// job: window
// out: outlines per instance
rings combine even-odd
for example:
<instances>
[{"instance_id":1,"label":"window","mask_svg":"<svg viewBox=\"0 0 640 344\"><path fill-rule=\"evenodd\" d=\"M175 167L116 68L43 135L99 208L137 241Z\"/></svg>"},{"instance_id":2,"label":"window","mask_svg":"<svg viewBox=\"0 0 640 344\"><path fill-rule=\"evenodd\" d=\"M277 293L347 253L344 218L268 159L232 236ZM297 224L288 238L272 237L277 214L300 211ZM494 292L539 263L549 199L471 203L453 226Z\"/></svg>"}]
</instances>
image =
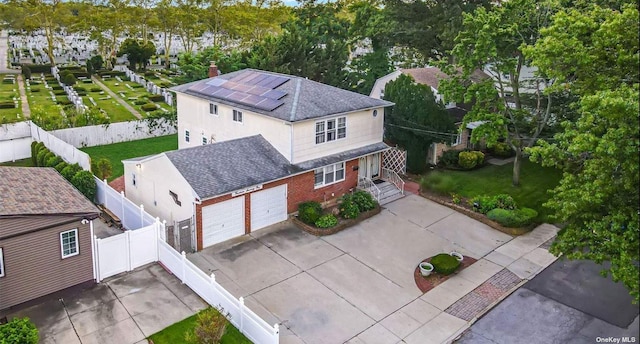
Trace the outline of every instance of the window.
<instances>
[{"instance_id":1,"label":"window","mask_svg":"<svg viewBox=\"0 0 640 344\"><path fill-rule=\"evenodd\" d=\"M218 106L216 104L210 103L209 106L209 113L213 115L218 115Z\"/></svg>"},{"instance_id":2,"label":"window","mask_svg":"<svg viewBox=\"0 0 640 344\"><path fill-rule=\"evenodd\" d=\"M202 136L202 145L206 145L208 144L208 140L206 136Z\"/></svg>"},{"instance_id":3,"label":"window","mask_svg":"<svg viewBox=\"0 0 640 344\"><path fill-rule=\"evenodd\" d=\"M0 248L0 277L4 277L5 275L4 261L3 254L3 250L4 249Z\"/></svg>"},{"instance_id":4,"label":"window","mask_svg":"<svg viewBox=\"0 0 640 344\"><path fill-rule=\"evenodd\" d=\"M462 135L464 134L460 133L455 137L455 139L452 145L452 146L456 146L462 143Z\"/></svg>"},{"instance_id":5,"label":"window","mask_svg":"<svg viewBox=\"0 0 640 344\"><path fill-rule=\"evenodd\" d=\"M314 184L316 188L345 180L345 163L341 162L336 164L330 165L314 170Z\"/></svg>"},{"instance_id":6,"label":"window","mask_svg":"<svg viewBox=\"0 0 640 344\"><path fill-rule=\"evenodd\" d=\"M315 137L316 144L342 139L346 137L346 116L337 118L316 122L316 139Z\"/></svg>"},{"instance_id":7,"label":"window","mask_svg":"<svg viewBox=\"0 0 640 344\"><path fill-rule=\"evenodd\" d=\"M60 233L61 249L62 259L67 258L79 254L77 233L77 229L66 231Z\"/></svg>"},{"instance_id":8,"label":"window","mask_svg":"<svg viewBox=\"0 0 640 344\"><path fill-rule=\"evenodd\" d=\"M136 174L134 173L132 173L132 184L135 188L136 184Z\"/></svg>"},{"instance_id":9,"label":"window","mask_svg":"<svg viewBox=\"0 0 640 344\"><path fill-rule=\"evenodd\" d=\"M241 123L243 122L243 114L242 112L237 110L233 110L233 121Z\"/></svg>"},{"instance_id":10,"label":"window","mask_svg":"<svg viewBox=\"0 0 640 344\"><path fill-rule=\"evenodd\" d=\"M190 141L190 134L189 130L185 130L185 142L189 143Z\"/></svg>"},{"instance_id":11,"label":"window","mask_svg":"<svg viewBox=\"0 0 640 344\"><path fill-rule=\"evenodd\" d=\"M175 203L179 206L181 206L181 202L178 198L178 195L175 193L171 191L169 191L170 196L171 196Z\"/></svg>"}]
</instances>

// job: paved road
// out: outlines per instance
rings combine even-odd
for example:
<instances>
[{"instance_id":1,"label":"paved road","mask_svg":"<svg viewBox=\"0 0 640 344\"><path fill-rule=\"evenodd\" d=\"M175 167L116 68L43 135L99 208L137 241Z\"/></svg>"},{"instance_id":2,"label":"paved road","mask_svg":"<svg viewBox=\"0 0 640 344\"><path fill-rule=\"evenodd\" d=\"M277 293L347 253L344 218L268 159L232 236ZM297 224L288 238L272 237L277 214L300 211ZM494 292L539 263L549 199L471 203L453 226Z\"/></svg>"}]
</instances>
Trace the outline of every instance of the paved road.
<instances>
[{"instance_id":1,"label":"paved road","mask_svg":"<svg viewBox=\"0 0 640 344\"><path fill-rule=\"evenodd\" d=\"M94 83L95 83L111 96L114 99L123 106L129 111L136 117L139 119L143 119L139 112L134 109L134 108L121 98L121 97L111 90L94 76L92 76L92 79Z\"/></svg>"},{"instance_id":2,"label":"paved road","mask_svg":"<svg viewBox=\"0 0 640 344\"><path fill-rule=\"evenodd\" d=\"M600 275L601 266L588 261L567 261L563 259L555 262L475 323L457 342L463 344L552 343L601 343L603 338L618 338L622 343L625 337L630 343L639 341L638 306L631 304L632 300L624 286Z\"/></svg>"},{"instance_id":3,"label":"paved road","mask_svg":"<svg viewBox=\"0 0 640 344\"><path fill-rule=\"evenodd\" d=\"M8 36L7 31L3 30L0 33L0 74L16 74L20 72L19 70L13 69L8 68Z\"/></svg>"}]
</instances>

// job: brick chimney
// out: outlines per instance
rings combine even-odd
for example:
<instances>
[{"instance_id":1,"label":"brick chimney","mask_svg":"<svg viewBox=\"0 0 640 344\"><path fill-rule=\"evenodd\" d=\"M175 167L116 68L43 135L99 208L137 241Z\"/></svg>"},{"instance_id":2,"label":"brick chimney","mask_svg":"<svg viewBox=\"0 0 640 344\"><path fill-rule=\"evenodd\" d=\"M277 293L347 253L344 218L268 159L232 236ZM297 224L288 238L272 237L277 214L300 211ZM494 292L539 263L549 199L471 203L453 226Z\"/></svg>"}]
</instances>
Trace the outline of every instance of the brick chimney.
<instances>
[{"instance_id":1,"label":"brick chimney","mask_svg":"<svg viewBox=\"0 0 640 344\"><path fill-rule=\"evenodd\" d=\"M211 60L210 65L208 72L208 76L211 77L215 77L219 75L218 69L213 60L212 62Z\"/></svg>"}]
</instances>

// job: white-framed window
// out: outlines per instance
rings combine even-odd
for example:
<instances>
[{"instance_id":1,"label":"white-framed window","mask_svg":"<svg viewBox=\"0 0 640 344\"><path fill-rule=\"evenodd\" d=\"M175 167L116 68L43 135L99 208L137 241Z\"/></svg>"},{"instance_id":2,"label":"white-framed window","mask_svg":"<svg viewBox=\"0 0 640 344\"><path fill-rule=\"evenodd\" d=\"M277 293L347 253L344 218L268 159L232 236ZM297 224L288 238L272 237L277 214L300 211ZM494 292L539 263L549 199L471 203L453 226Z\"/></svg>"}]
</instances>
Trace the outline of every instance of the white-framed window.
<instances>
[{"instance_id":1,"label":"white-framed window","mask_svg":"<svg viewBox=\"0 0 640 344\"><path fill-rule=\"evenodd\" d=\"M452 142L452 146L456 146L462 143L462 135L464 134L460 133L455 137L453 144Z\"/></svg>"},{"instance_id":2,"label":"white-framed window","mask_svg":"<svg viewBox=\"0 0 640 344\"><path fill-rule=\"evenodd\" d=\"M217 104L210 103L209 106L209 113L212 115L218 115L218 108Z\"/></svg>"},{"instance_id":3,"label":"white-framed window","mask_svg":"<svg viewBox=\"0 0 640 344\"><path fill-rule=\"evenodd\" d=\"M78 232L76 228L71 230L60 233L61 253L63 259L73 256L78 255L79 253Z\"/></svg>"},{"instance_id":4,"label":"white-framed window","mask_svg":"<svg viewBox=\"0 0 640 344\"><path fill-rule=\"evenodd\" d=\"M233 110L233 121L235 122L242 123L243 121L243 114L241 111L237 110Z\"/></svg>"},{"instance_id":5,"label":"white-framed window","mask_svg":"<svg viewBox=\"0 0 640 344\"><path fill-rule=\"evenodd\" d=\"M338 139L342 139L346 138L346 117L337 117L339 118L330 119L316 122L315 133L315 140L316 144L333 141Z\"/></svg>"},{"instance_id":6,"label":"white-framed window","mask_svg":"<svg viewBox=\"0 0 640 344\"><path fill-rule=\"evenodd\" d=\"M5 275L4 259L3 256L3 248L0 247L0 277L4 277Z\"/></svg>"},{"instance_id":7,"label":"white-framed window","mask_svg":"<svg viewBox=\"0 0 640 344\"><path fill-rule=\"evenodd\" d=\"M132 177L131 182L132 180L132 184L134 187L138 187L136 185L136 173L132 173Z\"/></svg>"},{"instance_id":8,"label":"white-framed window","mask_svg":"<svg viewBox=\"0 0 640 344\"><path fill-rule=\"evenodd\" d=\"M320 168L314 170L314 185L316 188L328 185L339 182L345 180L345 162L341 162L336 164L330 165Z\"/></svg>"},{"instance_id":9,"label":"white-framed window","mask_svg":"<svg viewBox=\"0 0 640 344\"><path fill-rule=\"evenodd\" d=\"M203 135L201 140L202 144L202 145L206 145L208 144L208 140L206 136Z\"/></svg>"},{"instance_id":10,"label":"white-framed window","mask_svg":"<svg viewBox=\"0 0 640 344\"><path fill-rule=\"evenodd\" d=\"M184 135L185 142L189 143L190 141L190 132L189 130L185 130Z\"/></svg>"}]
</instances>

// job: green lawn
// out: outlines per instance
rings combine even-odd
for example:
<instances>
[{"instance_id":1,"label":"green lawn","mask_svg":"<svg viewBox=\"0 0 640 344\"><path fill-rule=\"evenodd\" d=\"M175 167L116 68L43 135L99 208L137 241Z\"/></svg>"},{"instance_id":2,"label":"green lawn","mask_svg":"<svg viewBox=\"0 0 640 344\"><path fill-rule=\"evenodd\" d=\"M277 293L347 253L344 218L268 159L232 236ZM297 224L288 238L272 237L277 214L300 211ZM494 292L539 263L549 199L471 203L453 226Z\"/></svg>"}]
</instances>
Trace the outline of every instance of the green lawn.
<instances>
[{"instance_id":1,"label":"green lawn","mask_svg":"<svg viewBox=\"0 0 640 344\"><path fill-rule=\"evenodd\" d=\"M31 159L32 158L26 158L28 159L17 160L14 162L10 162L12 161L0 163L0 166L7 166L26 167L33 167L33 165Z\"/></svg>"},{"instance_id":2,"label":"green lawn","mask_svg":"<svg viewBox=\"0 0 640 344\"><path fill-rule=\"evenodd\" d=\"M196 319L197 314L192 316L170 326L157 333L150 336L149 339L153 340L154 344L166 344L185 343L185 335L188 331L192 331L195 327ZM220 344L251 344L252 342L236 329L233 325L229 324L227 327L225 335L221 338Z\"/></svg>"},{"instance_id":3,"label":"green lawn","mask_svg":"<svg viewBox=\"0 0 640 344\"><path fill-rule=\"evenodd\" d=\"M108 145L82 148L81 150L87 153L94 162L103 157L110 160L113 166L113 175L108 179L111 180L123 175L124 172L121 160L160 153L165 151L176 150L178 142L177 134L169 135L146 139L119 143Z\"/></svg>"},{"instance_id":4,"label":"green lawn","mask_svg":"<svg viewBox=\"0 0 640 344\"><path fill-rule=\"evenodd\" d=\"M101 80L105 86L120 96L125 101L143 115L147 112L143 110L140 105L135 104L135 100L146 100L151 94L134 82L129 82L126 78L122 78L123 82L119 82L115 77ZM155 104L161 108L170 111L172 107L163 102L156 102ZM128 84L131 88L127 87Z\"/></svg>"},{"instance_id":5,"label":"green lawn","mask_svg":"<svg viewBox=\"0 0 640 344\"><path fill-rule=\"evenodd\" d=\"M555 168L543 167L526 159L522 162L520 186L516 187L511 184L512 179L513 163L501 166L489 165L476 170L468 171L450 171L442 172L454 179L455 183L455 188L454 192L466 198L471 198L480 195L488 195L507 194L511 195L520 207L526 207L534 209L539 212L538 220L547 221L551 211L541 205L551 197L547 190L553 189L558 183L563 173Z\"/></svg>"},{"instance_id":6,"label":"green lawn","mask_svg":"<svg viewBox=\"0 0 640 344\"><path fill-rule=\"evenodd\" d=\"M23 120L22 116L22 112L19 91L17 82L15 83L8 83L0 82L0 98L0 102L13 102L15 98L18 102L18 107L14 108L0 109L0 124L5 123L11 123ZM4 79L6 75L2 74L0 77L0 81Z\"/></svg>"}]
</instances>

